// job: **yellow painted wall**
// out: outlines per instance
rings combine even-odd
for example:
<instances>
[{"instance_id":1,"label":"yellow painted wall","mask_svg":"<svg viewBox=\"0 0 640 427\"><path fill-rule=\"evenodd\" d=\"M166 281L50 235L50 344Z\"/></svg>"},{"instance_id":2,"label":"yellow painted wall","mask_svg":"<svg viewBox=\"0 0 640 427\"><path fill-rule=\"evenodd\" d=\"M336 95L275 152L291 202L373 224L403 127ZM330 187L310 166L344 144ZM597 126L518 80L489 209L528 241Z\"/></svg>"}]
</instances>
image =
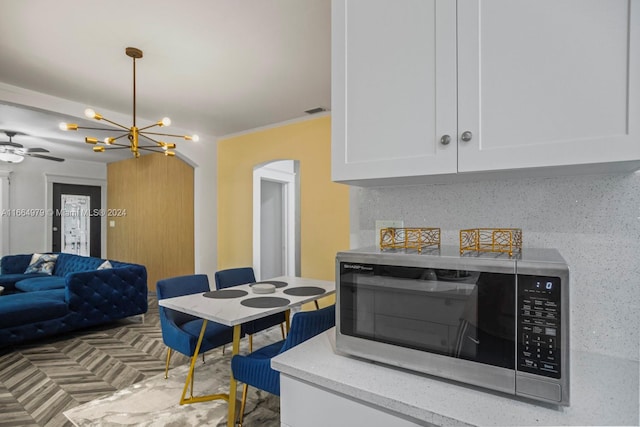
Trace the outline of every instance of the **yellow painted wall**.
<instances>
[{"instance_id":1,"label":"yellow painted wall","mask_svg":"<svg viewBox=\"0 0 640 427\"><path fill-rule=\"evenodd\" d=\"M296 160L300 161L301 276L325 280L335 280L335 253L349 248L349 193L348 186L331 182L331 120L329 116L319 118L295 123L219 140L218 145L218 269L246 266L252 266L252 200L253 170L256 165L275 160Z\"/></svg>"}]
</instances>

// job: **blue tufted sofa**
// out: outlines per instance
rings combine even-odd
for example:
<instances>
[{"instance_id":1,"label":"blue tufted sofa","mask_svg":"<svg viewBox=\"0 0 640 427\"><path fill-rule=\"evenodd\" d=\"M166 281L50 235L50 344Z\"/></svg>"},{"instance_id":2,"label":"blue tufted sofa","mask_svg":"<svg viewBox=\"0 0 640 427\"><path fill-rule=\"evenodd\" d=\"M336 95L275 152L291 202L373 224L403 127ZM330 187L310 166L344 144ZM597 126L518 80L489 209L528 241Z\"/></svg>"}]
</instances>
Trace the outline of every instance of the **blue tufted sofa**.
<instances>
[{"instance_id":1,"label":"blue tufted sofa","mask_svg":"<svg viewBox=\"0 0 640 427\"><path fill-rule=\"evenodd\" d=\"M147 274L145 266L109 260L112 268L98 270L104 259L63 253L59 253L52 274L23 274L31 260L32 254L10 255L4 256L0 261L0 283L5 289L0 298L0 348L61 333L106 323L127 317L147 313Z\"/></svg>"}]
</instances>

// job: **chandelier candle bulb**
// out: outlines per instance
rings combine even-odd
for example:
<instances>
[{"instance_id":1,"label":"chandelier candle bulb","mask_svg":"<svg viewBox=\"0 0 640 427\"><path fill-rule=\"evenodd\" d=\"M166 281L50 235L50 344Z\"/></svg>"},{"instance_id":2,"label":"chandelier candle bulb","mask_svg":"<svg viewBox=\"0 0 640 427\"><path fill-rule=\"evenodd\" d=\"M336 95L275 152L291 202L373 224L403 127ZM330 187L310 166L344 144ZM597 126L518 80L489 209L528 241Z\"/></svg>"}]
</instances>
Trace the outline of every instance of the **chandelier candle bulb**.
<instances>
[{"instance_id":1,"label":"chandelier candle bulb","mask_svg":"<svg viewBox=\"0 0 640 427\"><path fill-rule=\"evenodd\" d=\"M97 144L98 141L97 138L91 137L85 137L85 142L89 144Z\"/></svg>"}]
</instances>

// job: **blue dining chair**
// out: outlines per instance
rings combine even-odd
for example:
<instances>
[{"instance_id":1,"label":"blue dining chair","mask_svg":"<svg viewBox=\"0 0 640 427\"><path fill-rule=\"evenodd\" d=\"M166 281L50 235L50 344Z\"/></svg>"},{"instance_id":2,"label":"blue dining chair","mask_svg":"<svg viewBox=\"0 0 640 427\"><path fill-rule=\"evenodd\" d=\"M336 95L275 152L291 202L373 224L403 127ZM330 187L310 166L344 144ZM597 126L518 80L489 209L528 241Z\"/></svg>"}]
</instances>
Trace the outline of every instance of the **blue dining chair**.
<instances>
[{"instance_id":1,"label":"blue dining chair","mask_svg":"<svg viewBox=\"0 0 640 427\"><path fill-rule=\"evenodd\" d=\"M162 335L164 343L168 348L166 362L165 375L167 379L170 361L173 349L189 357L196 358L195 350L203 322L201 318L160 306L159 311ZM210 291L208 277L204 274L195 274L163 279L157 282L156 289L158 300ZM200 354L233 341L233 328L210 321L208 321L202 343L198 353ZM191 384L191 394L193 391L193 384Z\"/></svg>"},{"instance_id":2,"label":"blue dining chair","mask_svg":"<svg viewBox=\"0 0 640 427\"><path fill-rule=\"evenodd\" d=\"M239 285L252 283L256 282L254 271L252 267L240 267L221 270L215 273L215 283L218 290ZM249 336L249 351L253 351L253 334L264 330L279 324L280 326L283 339L285 338L285 333L284 324L286 320L285 312L281 312L243 324L242 329L243 333Z\"/></svg>"},{"instance_id":3,"label":"blue dining chair","mask_svg":"<svg viewBox=\"0 0 640 427\"><path fill-rule=\"evenodd\" d=\"M279 372L271 369L271 359L276 356L321 333L335 326L335 304L318 310L302 311L297 313L293 316L290 330L285 340L263 347L247 355L235 355L231 361L232 374L236 380L244 383L239 418L239 424L241 427L246 401L248 386L252 386L278 396L280 395L280 379Z\"/></svg>"}]
</instances>

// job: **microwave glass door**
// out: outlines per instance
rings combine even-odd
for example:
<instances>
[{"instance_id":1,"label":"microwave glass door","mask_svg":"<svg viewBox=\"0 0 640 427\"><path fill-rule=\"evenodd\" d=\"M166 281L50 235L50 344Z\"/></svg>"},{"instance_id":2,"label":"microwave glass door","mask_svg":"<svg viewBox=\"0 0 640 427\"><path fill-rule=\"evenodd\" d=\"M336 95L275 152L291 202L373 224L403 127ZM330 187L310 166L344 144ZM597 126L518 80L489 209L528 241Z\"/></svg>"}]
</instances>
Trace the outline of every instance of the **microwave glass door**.
<instances>
[{"instance_id":1,"label":"microwave glass door","mask_svg":"<svg viewBox=\"0 0 640 427\"><path fill-rule=\"evenodd\" d=\"M342 334L506 368L513 369L515 364L515 329L516 279L514 274L496 273L342 262L340 266L340 330Z\"/></svg>"}]
</instances>

